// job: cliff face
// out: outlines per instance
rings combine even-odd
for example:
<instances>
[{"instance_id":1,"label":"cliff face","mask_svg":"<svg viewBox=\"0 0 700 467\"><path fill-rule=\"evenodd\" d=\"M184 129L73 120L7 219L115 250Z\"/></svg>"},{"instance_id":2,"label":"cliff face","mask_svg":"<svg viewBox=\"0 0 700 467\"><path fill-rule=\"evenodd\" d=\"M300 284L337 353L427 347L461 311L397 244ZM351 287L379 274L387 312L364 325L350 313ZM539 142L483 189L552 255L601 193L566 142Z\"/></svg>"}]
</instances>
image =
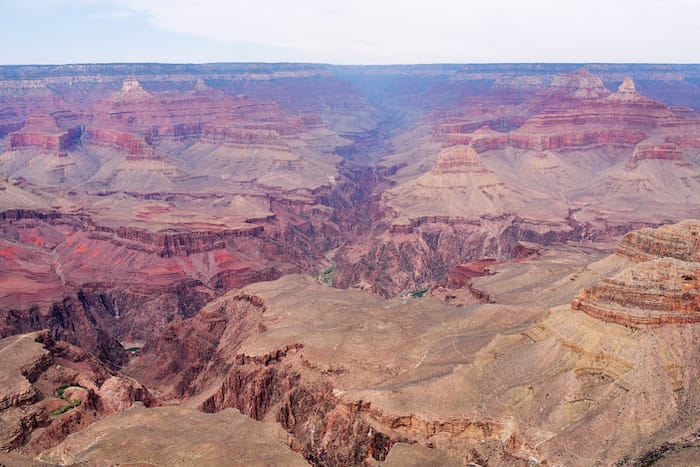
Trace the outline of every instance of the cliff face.
<instances>
[{"instance_id":1,"label":"cliff face","mask_svg":"<svg viewBox=\"0 0 700 467\"><path fill-rule=\"evenodd\" d=\"M280 217L271 216L252 223L242 222L238 228L204 227L189 229L150 231L139 227L95 225L85 216L50 215L32 210L6 211L0 226L8 235L0 243L3 269L0 273L0 318L2 335L48 328L58 337L80 345L111 361L119 362L112 351L98 343L102 340L140 342L157 334L168 323L191 316L207 301L224 291L262 280L272 280L290 272L315 271L322 251L339 243L339 228L331 220L326 209L310 209L305 203L301 206L280 206L277 210ZM333 201L333 193L325 202Z\"/></svg>"},{"instance_id":2,"label":"cliff face","mask_svg":"<svg viewBox=\"0 0 700 467\"><path fill-rule=\"evenodd\" d=\"M52 77L15 89L11 80L0 85L4 120L13 131L5 137L7 150L0 158L1 171L14 178L0 190L0 315L2 336L50 327L54 335L80 345L112 363L123 363L118 342L141 343L159 333L168 324L191 316L206 302L229 289L295 272L315 272L323 265L325 251L337 247L343 239L342 231L363 228L348 200L371 188L357 184L353 170L340 167L341 159L333 154L336 146L349 144L326 126L318 114L327 107L322 101L283 107L279 84L253 86L255 98L232 92L213 75L205 79L220 86L211 87L196 73L189 79L154 77L146 73L146 83L127 75L97 77L88 83ZM333 96L339 114L367 111L368 105L362 98ZM234 80L271 78L264 73L252 79L248 73ZM293 74L279 76L286 80L307 79ZM350 87L339 87L344 94L354 92ZM339 105L346 100L358 103L354 106Z\"/></svg>"},{"instance_id":3,"label":"cliff face","mask_svg":"<svg viewBox=\"0 0 700 467\"><path fill-rule=\"evenodd\" d=\"M680 134L697 132L697 115L646 97L629 77L625 77L616 92L608 90L599 76L583 71L559 75L533 93L509 100L493 92L450 103L426 116L420 129L395 138L395 151L378 161L388 181L377 195L384 225L376 224L375 229L359 243L342 248L337 257L343 268L335 275L339 285L373 287L385 269L392 271L378 285L384 295L423 289L457 265L490 256L499 260L512 259L514 243L520 240L549 244L586 239L607 240L644 225L658 225L696 215L699 167L696 149L691 149L692 141ZM447 236L456 222L464 222L470 226L457 235L461 240L437 247L427 239ZM381 252L392 249L405 265ZM424 270L439 271L428 279Z\"/></svg>"},{"instance_id":4,"label":"cliff face","mask_svg":"<svg viewBox=\"0 0 700 467\"><path fill-rule=\"evenodd\" d=\"M657 259L641 263L580 293L572 303L572 308L604 320L633 326L644 325L682 324L700 321L700 290L697 280L699 269L697 263L691 263L670 259Z\"/></svg>"},{"instance_id":5,"label":"cliff face","mask_svg":"<svg viewBox=\"0 0 700 467\"><path fill-rule=\"evenodd\" d=\"M445 279L449 271L462 263L485 257L502 260L516 257L518 230L511 219L503 221L464 222L464 220L448 218L434 218L408 225L393 226L389 232L374 237L361 247L341 249L334 259L340 267L335 276L335 284L341 288L351 287L368 289L383 296L391 296L404 292L417 292Z\"/></svg>"},{"instance_id":6,"label":"cliff face","mask_svg":"<svg viewBox=\"0 0 700 467\"><path fill-rule=\"evenodd\" d=\"M700 321L700 285L698 281L700 265L697 261L700 253L700 224L696 221L685 221L681 223L654 229L646 229L628 234L623 239L616 253L631 259L637 263L614 276L603 280L594 286L579 293L572 302L572 308L603 320L632 326L694 323Z\"/></svg>"},{"instance_id":7,"label":"cliff face","mask_svg":"<svg viewBox=\"0 0 700 467\"><path fill-rule=\"evenodd\" d=\"M161 336L146 345L128 367L129 373L159 389L165 400L173 398L184 400L211 414L232 407L257 420L281 425L289 434L289 446L314 464L344 465L385 460L395 442L432 443L474 459L489 453L494 459L522 458L527 450L516 435L499 421L488 419L470 420L458 413L453 416L436 420L421 414L398 412L388 408L377 398L353 394L366 384L377 385L397 375L420 355L397 355L388 361L376 357L376 351L363 344L362 334L396 335L401 340L421 331L407 326L406 312L387 302L378 308L369 294L324 288L305 276L288 276L268 286L247 288L240 292L232 292L209 304L196 317L173 325ZM300 296L288 293L295 288L320 300L300 307ZM439 316L457 318L439 304L433 301L429 306L439 322ZM334 352L328 352L341 335L346 344ZM303 313L312 329L301 331L306 325L296 321ZM347 300L353 303L352 311L339 305ZM488 440L489 446L476 449L481 440ZM332 335L317 332L326 326ZM416 302L410 309L416 311L422 306ZM379 321L384 323L382 329L374 327ZM335 328L342 320L346 325ZM388 341L382 346L394 346ZM286 316L285 308L293 313Z\"/></svg>"},{"instance_id":8,"label":"cliff face","mask_svg":"<svg viewBox=\"0 0 700 467\"><path fill-rule=\"evenodd\" d=\"M26 309L11 309L2 313L2 318L0 322L0 336L4 337L41 329L49 329L53 338L68 341L89 351L104 361L118 366L126 362L127 358L126 352L122 346L99 325L93 313L105 312L105 309L91 309L87 307L75 296L71 296L49 306L33 306Z\"/></svg>"},{"instance_id":9,"label":"cliff face","mask_svg":"<svg viewBox=\"0 0 700 467\"><path fill-rule=\"evenodd\" d=\"M160 391L165 399L178 399L212 414L233 406L253 419L281 425L290 435L289 446L315 464L346 465L388 459L407 442L449 461L532 463L586 464L590 458L607 463L641 456L653 445L690 434L697 423L696 370L699 303L697 263L663 256L684 241L693 242L697 222L691 221L627 234L616 254L581 266L560 250L532 255L515 264L484 260L459 266L450 272L449 292L473 286L495 303L481 304L472 299L469 310L450 305L434 290L426 293L433 297L378 300L363 292L331 289L306 276L287 276L275 282L254 284L209 303L197 316L171 326L163 335L149 343L129 365L129 371ZM572 298L560 290L576 290L577 283L586 286L571 303L546 310L532 304ZM638 262L625 253L631 243L656 258ZM528 281L516 272L533 275ZM504 295L503 290L521 291Z\"/></svg>"},{"instance_id":10,"label":"cliff face","mask_svg":"<svg viewBox=\"0 0 700 467\"><path fill-rule=\"evenodd\" d=\"M588 73L568 66L453 66L406 69L288 65L112 66L0 68L0 123L5 151L0 157L0 173L13 179L0 194L3 263L0 313L27 312L34 305L46 308L82 291L105 295L108 322L99 325L115 339L142 341L172 321L189 316L206 300L233 288L298 272L317 273L332 267L335 286L364 288L388 296L420 291L444 282L457 266L482 259L508 261L517 257L520 240L549 245L570 241L607 240L640 226L653 226L693 215L698 196L698 118L692 110L676 107L684 91L690 105L695 68L588 66ZM143 312L127 312L138 304Z\"/></svg>"},{"instance_id":11,"label":"cliff face","mask_svg":"<svg viewBox=\"0 0 700 467\"><path fill-rule=\"evenodd\" d=\"M33 115L27 120L22 128L8 135L7 151L11 151L26 148L36 147L48 152L52 152L59 155L72 148L79 142L82 130L80 126L69 126L71 122L63 122L64 128L59 127L53 115Z\"/></svg>"},{"instance_id":12,"label":"cliff face","mask_svg":"<svg viewBox=\"0 0 700 467\"><path fill-rule=\"evenodd\" d=\"M628 258L639 263L662 257L674 258L684 262L697 262L700 258L700 225L697 220L685 220L680 223L655 229L643 229L631 233L623 237L617 249L617 254Z\"/></svg>"},{"instance_id":13,"label":"cliff face","mask_svg":"<svg viewBox=\"0 0 700 467\"><path fill-rule=\"evenodd\" d=\"M0 158L0 172L43 194L46 211L81 212L88 224L75 239L88 243L96 258L58 257L77 272L69 282L84 284L90 274L105 280L97 264L115 260L106 244L134 256L132 273L168 275L173 282L193 278L214 289L226 289L292 272L318 272L335 262L337 285L365 287L389 295L418 290L444 280L454 266L486 256L508 261L517 241L556 242L614 236L641 225L656 225L690 216L698 199L698 118L691 109L677 107L683 91L692 105L691 82L697 71L691 67L587 66L588 72L567 66L451 66L408 69L287 65L204 65L198 66L114 65L70 68L3 68L0 83L0 123L6 151ZM628 210L631 201L641 200L646 209ZM147 259L145 255L158 255L175 261ZM46 263L55 263L48 248Z\"/></svg>"},{"instance_id":14,"label":"cliff face","mask_svg":"<svg viewBox=\"0 0 700 467\"><path fill-rule=\"evenodd\" d=\"M54 340L49 330L27 334L22 334L0 339L0 349L3 354L2 379L3 383L0 396L0 418L3 422L0 428L0 447L4 450L20 450L25 453L37 453L59 443L72 432L77 431L99 419L127 408L137 401L149 406L156 401L146 389L134 380L105 365L89 353L65 342Z\"/></svg>"}]
</instances>

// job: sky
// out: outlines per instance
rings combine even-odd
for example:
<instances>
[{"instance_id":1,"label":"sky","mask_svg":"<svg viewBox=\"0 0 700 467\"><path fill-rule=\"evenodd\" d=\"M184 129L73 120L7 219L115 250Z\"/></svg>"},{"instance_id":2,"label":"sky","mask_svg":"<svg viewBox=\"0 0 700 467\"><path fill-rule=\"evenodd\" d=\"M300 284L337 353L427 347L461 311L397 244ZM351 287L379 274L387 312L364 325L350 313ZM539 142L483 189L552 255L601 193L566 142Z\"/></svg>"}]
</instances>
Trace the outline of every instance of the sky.
<instances>
[{"instance_id":1,"label":"sky","mask_svg":"<svg viewBox=\"0 0 700 467\"><path fill-rule=\"evenodd\" d=\"M135 62L190 63L223 62L307 62L347 64L561 62L700 63L700 0L400 0L187 0L0 0L0 64L45 64Z\"/></svg>"}]
</instances>

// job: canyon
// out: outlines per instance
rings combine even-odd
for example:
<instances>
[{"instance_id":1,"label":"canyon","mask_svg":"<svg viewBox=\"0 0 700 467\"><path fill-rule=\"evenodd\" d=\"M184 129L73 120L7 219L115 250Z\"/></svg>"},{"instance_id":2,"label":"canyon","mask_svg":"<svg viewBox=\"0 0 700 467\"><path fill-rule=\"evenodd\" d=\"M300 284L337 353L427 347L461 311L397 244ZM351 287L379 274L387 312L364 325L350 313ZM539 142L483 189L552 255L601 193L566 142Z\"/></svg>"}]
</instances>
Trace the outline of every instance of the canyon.
<instances>
[{"instance_id":1,"label":"canyon","mask_svg":"<svg viewBox=\"0 0 700 467\"><path fill-rule=\"evenodd\" d=\"M157 464L209 462L224 458L237 465L410 465L605 465L641 461L656 448L662 461L692 452L700 429L696 397L700 284L700 198L700 67L675 65L438 65L365 67L298 64L0 66L0 354L6 354L0 408L0 463L35 465L148 462ZM170 457L147 457L152 450L168 451Z\"/></svg>"}]
</instances>

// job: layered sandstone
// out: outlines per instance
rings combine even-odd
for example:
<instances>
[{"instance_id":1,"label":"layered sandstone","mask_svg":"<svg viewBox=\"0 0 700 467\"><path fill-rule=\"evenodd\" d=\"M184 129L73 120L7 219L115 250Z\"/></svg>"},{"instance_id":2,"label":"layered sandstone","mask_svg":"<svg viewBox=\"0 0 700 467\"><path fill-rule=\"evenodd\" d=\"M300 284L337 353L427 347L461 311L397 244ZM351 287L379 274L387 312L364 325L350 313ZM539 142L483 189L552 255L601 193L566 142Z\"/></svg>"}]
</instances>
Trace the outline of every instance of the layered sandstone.
<instances>
[{"instance_id":1,"label":"layered sandstone","mask_svg":"<svg viewBox=\"0 0 700 467\"><path fill-rule=\"evenodd\" d=\"M495 304L457 308L427 297L377 302L364 293L329 289L304 276L288 276L274 283L255 284L212 303L191 320L176 325L142 352L130 367L168 395L212 413L234 406L252 418L281 424L291 435L291 447L313 462L337 465L389 459L403 451L403 443L416 444L416 455L452 461L547 462L587 465L590 460L615 461L648 449L648 444L664 438L663 429L692 404L690 369L697 350L694 344L679 354L677 345L691 343L698 330L695 322L674 326L628 328L566 307L535 311L530 303L561 300L577 286L595 284L602 277L613 277L605 283L639 280L636 299L617 305L632 315L635 306L653 303L670 311L677 301L690 310L697 308L697 296L661 286L678 278L674 266L679 260L661 259L647 271L625 269L631 262L617 255L582 267L561 254L511 265L484 261L462 267L455 279L475 280L488 269L496 273L479 279L478 286L501 300L501 289L524 290L529 307L507 307ZM525 281L508 271L517 265L541 282ZM639 397L646 397L643 407L638 405ZM303 291L300 297L289 290Z\"/></svg>"},{"instance_id":2,"label":"layered sandstone","mask_svg":"<svg viewBox=\"0 0 700 467\"><path fill-rule=\"evenodd\" d=\"M586 313L600 319L632 326L647 325L682 324L700 322L700 264L686 262L670 258L661 258L641 263L597 284L593 288L587 289L578 294L572 303L572 308Z\"/></svg>"},{"instance_id":3,"label":"layered sandstone","mask_svg":"<svg viewBox=\"0 0 700 467\"><path fill-rule=\"evenodd\" d=\"M554 78L551 83L550 88L542 93L546 97L585 99L597 99L609 96L610 92L604 85L601 79L584 68L566 75L560 75Z\"/></svg>"},{"instance_id":4,"label":"layered sandstone","mask_svg":"<svg viewBox=\"0 0 700 467\"><path fill-rule=\"evenodd\" d=\"M548 217L564 219L565 214L558 203L546 198L543 194L508 183L500 179L496 173L486 168L474 148L462 146L454 146L441 151L432 170L410 182L385 192L383 201L398 213L401 219L415 219L431 215L436 216L459 217L471 220L485 216L496 217L502 215L519 213L527 206L531 214L543 220ZM547 209L541 209L546 201Z\"/></svg>"},{"instance_id":5,"label":"layered sandstone","mask_svg":"<svg viewBox=\"0 0 700 467\"><path fill-rule=\"evenodd\" d=\"M700 222L696 220L685 220L677 224L664 226L654 229L648 228L632 232L624 236L617 249L617 254L628 257L636 262L644 262L660 257L669 257L685 262L700 262Z\"/></svg>"},{"instance_id":6,"label":"layered sandstone","mask_svg":"<svg viewBox=\"0 0 700 467\"><path fill-rule=\"evenodd\" d=\"M408 252L409 257L431 254L437 229L447 234L444 224L452 225L463 220L474 225L493 225L490 219L510 219L509 215L515 214L516 239L546 243L615 235L646 223L654 224L693 215L698 189L697 182L700 171L692 154L669 140L669 128L695 128L695 117L640 95L632 79L624 79L617 92L607 91L600 77L584 70L555 77L549 87L519 103L504 103L492 97L475 97L432 113L425 124L433 128L430 137L443 145L439 151L429 152L426 138L410 147L399 138L396 153L387 157L388 176L395 184L382 193L381 203L392 215L387 234L368 236L372 246L358 245L340 253L343 265L351 254L356 262L374 265L374 270L360 273L336 272L340 284L351 285L376 282L383 269L396 262L385 255L382 262L373 260L377 252L393 250ZM394 272L394 290L408 291L425 289L420 261L402 260L414 265ZM457 263L433 262L442 280ZM638 200L659 216L639 215L640 210L629 207ZM496 234L504 230L496 228L488 234L492 246L506 243ZM429 230L418 238L419 224L424 226L433 218L441 220ZM467 257L459 250L451 249L451 254L464 262L476 260L478 256ZM495 258L505 259L512 250L493 248ZM416 271L413 285L406 277L410 269Z\"/></svg>"},{"instance_id":7,"label":"layered sandstone","mask_svg":"<svg viewBox=\"0 0 700 467\"><path fill-rule=\"evenodd\" d=\"M646 160L660 160L665 161L680 162L683 160L681 151L676 144L669 143L638 143L631 157L627 163L626 166L631 169L635 169L639 166L639 162Z\"/></svg>"},{"instance_id":8,"label":"layered sandstone","mask_svg":"<svg viewBox=\"0 0 700 467\"><path fill-rule=\"evenodd\" d=\"M609 99L614 100L629 101L633 101L642 99L642 97L637 91L635 83L631 77L625 77L623 81L618 88L617 92L609 96Z\"/></svg>"},{"instance_id":9,"label":"layered sandstone","mask_svg":"<svg viewBox=\"0 0 700 467\"><path fill-rule=\"evenodd\" d=\"M638 263L609 278L604 279L594 286L580 292L572 302L572 308L603 320L634 326L647 325L687 324L700 321L700 285L698 281L700 266L698 262L700 226L697 221L685 221L681 223L654 229L646 229L625 235L617 251L618 255L627 257Z\"/></svg>"},{"instance_id":10,"label":"layered sandstone","mask_svg":"<svg viewBox=\"0 0 700 467\"><path fill-rule=\"evenodd\" d=\"M0 155L0 172L13 179L0 181L0 332L6 335L44 328L98 356L102 363L68 345L56 345L68 360L32 384L29 377L8 378L14 388L3 398L13 411L12 446L21 449L27 431L26 452L37 453L66 433L146 397L141 386L111 370L87 380L71 359L89 363L93 369L125 362L125 346L136 352L128 368L166 401L199 410L133 411L46 455L53 462L103 462L114 452L122 428L130 441L118 451L130 463L153 451L147 440L166 440L154 450L171 450L177 456L229 455L234 429L207 445L206 429L183 440L188 419L198 427L223 420L215 414L235 408L265 425L239 424L269 442L282 442L314 464L335 465L405 460L408 451L440 463L610 465L665 442L697 420L697 290L693 232L643 233L625 238L617 255L598 261L610 246L597 244L637 228L697 215L698 197L698 116L678 104L695 105L695 67L589 65L590 72L571 72L570 65L382 67L333 67L302 65L78 65L71 67L0 68L0 73L19 73L0 80L0 137L16 132L26 145ZM46 416L26 408L38 401L53 411L63 402L47 395L78 377L81 387L66 388L66 397L82 403L41 435ZM80 125L85 131L60 150L66 157L44 157L62 142L44 138ZM323 287L307 276L328 270L336 287L372 290L374 294ZM522 240L539 243L526 248L542 255L524 255ZM288 434L265 438L271 425ZM621 84L614 93L602 82ZM158 422L178 427L165 433ZM93 450L84 443L101 436ZM31 115L50 115L45 123Z\"/></svg>"},{"instance_id":11,"label":"layered sandstone","mask_svg":"<svg viewBox=\"0 0 700 467\"><path fill-rule=\"evenodd\" d=\"M643 98L637 94L633 82L629 79L623 82L617 93L601 92L601 79L589 77L598 84L592 87L591 83L582 82L575 73L561 79L567 85L560 89L554 82L546 97L545 103L535 104L541 108L511 135L511 144L520 149L569 150L584 147L614 145L636 145L652 130L658 126L668 125L680 119L667 106L649 99ZM574 105L566 101L550 100L573 96L584 100ZM562 89L569 90L562 94ZM578 91L585 96L578 96Z\"/></svg>"},{"instance_id":12,"label":"layered sandstone","mask_svg":"<svg viewBox=\"0 0 700 467\"><path fill-rule=\"evenodd\" d=\"M82 131L80 126L76 126L65 129L60 128L52 115L32 115L25 123L21 129L8 135L8 145L7 149L11 151L23 148L38 148L47 151L52 151L59 154L72 148L79 141Z\"/></svg>"},{"instance_id":13,"label":"layered sandstone","mask_svg":"<svg viewBox=\"0 0 700 467\"><path fill-rule=\"evenodd\" d=\"M442 175L452 173L466 173L464 172L483 173L487 171L481 162L475 149L471 147L457 146L457 147L441 151L432 172L438 175Z\"/></svg>"},{"instance_id":14,"label":"layered sandstone","mask_svg":"<svg viewBox=\"0 0 700 467\"><path fill-rule=\"evenodd\" d=\"M210 424L223 412L238 420L229 407L263 423L247 427L285 452L284 443L314 464L345 465L406 458L406 444L415 446L409 451L423 459L440 459L440 463L552 463L584 466L596 461L613 464L626 457L635 458L669 438L669 427L687 427L697 412L695 363L698 325L695 321L668 321L656 327L622 320L618 317L690 316L698 310L697 263L669 257L637 262L620 253L597 261L604 253L579 246L549 248L518 263L497 264L488 260L463 265L451 273L454 287L470 281L500 303L459 308L430 297L381 300L367 293L328 288L307 276L287 276L275 282L253 284L209 302L195 317L170 325L162 335L141 348L128 367L131 374L158 391L164 402L183 404L150 413L142 408L100 421L82 435L73 436L40 457L45 460L98 461L107 457L115 442L112 432L123 429L136 440L119 452L126 462L149 450L137 440L148 432L164 446L176 446L182 440L177 417ZM643 231L636 235L654 240L625 241L641 251L682 251L659 240L663 237L692 243L696 222ZM573 289L587 288L580 297L619 313L614 320L575 306L546 307L570 299ZM100 387L103 402L118 411L128 405L130 390L120 388L108 377ZM275 425L288 433L281 437L265 438ZM208 452L221 453L221 441L215 441ZM155 422L168 423L174 429L163 431ZM206 456L199 445L187 451ZM225 446L235 446L241 438L234 436Z\"/></svg>"},{"instance_id":15,"label":"layered sandstone","mask_svg":"<svg viewBox=\"0 0 700 467\"><path fill-rule=\"evenodd\" d=\"M102 358L121 363L118 341L142 342L170 323L189 316L219 292L257 281L275 279L289 272L314 271L325 250L339 245L341 224L351 230L361 226L351 214L334 217L334 209L351 211L349 199L362 189L337 170L342 159L332 153L338 144L348 144L325 126L317 114L318 106L285 108L272 98L279 88L251 87L259 99L229 94L197 77L188 81L108 76L90 83L53 83L80 111L71 116L42 100L38 106L39 96L54 96L42 82L1 103L8 105L7 118L24 118L17 101L30 108L33 102L42 118L30 118L19 135L52 135L77 120L85 131L61 149L61 161L40 157L43 149L7 152L0 157L2 171L20 179L2 182L0 189L0 256L0 318L3 335L48 327L58 336L96 352ZM26 144L44 145L32 139Z\"/></svg>"},{"instance_id":16,"label":"layered sandstone","mask_svg":"<svg viewBox=\"0 0 700 467\"><path fill-rule=\"evenodd\" d=\"M86 142L116 148L124 151L128 154L146 156L151 156L155 154L155 149L148 144L143 138L131 133L107 128L98 128L90 127L86 129L85 138Z\"/></svg>"},{"instance_id":17,"label":"layered sandstone","mask_svg":"<svg viewBox=\"0 0 700 467\"><path fill-rule=\"evenodd\" d=\"M247 257L250 243L219 231L253 232L258 246L265 242L265 262L255 255L245 266L193 273L224 287L291 271L320 269L324 252L308 255L321 231L319 243L332 249L342 245L340 265L348 269L338 274L343 285L359 285L382 276L381 293L415 291L442 280L454 266L486 254L507 260L514 238L549 242L596 236L609 224L609 236L645 222L658 223L667 219L643 219L627 208L629 200L644 195L644 204L653 203L653 213L669 213L670 220L687 214L695 200L697 170L693 134L698 129L693 113L643 97L665 95L654 85L670 77L641 67L639 73L618 67L589 66L589 71L570 71L571 67L442 67L410 70L319 67L289 64L295 72L277 70L277 66L116 66L21 70L22 77L3 80L1 121L33 128L31 114L52 115L62 132L79 125L84 132L70 144L57 143L63 158L41 158L32 149L0 158L0 171L64 196L59 205L89 213L94 222L110 230L90 234L114 245L173 258L232 249L240 241ZM282 249L276 241L290 238L302 245L290 261L274 264ZM411 261L392 259L393 251L426 256L410 280ZM401 266L400 273L386 271L365 250L384 251L383 258ZM386 168L356 167L342 159L364 163L386 156ZM623 81L616 93L606 90L602 82ZM479 245L460 246L459 235L466 235ZM404 88L411 97L398 99L395 90ZM422 80L429 76L436 86L425 86ZM447 249L444 254L433 249L438 243ZM626 75L641 79L638 88ZM410 241L393 235L415 235ZM174 281L190 274L177 272ZM250 269L251 261L265 266Z\"/></svg>"},{"instance_id":18,"label":"layered sandstone","mask_svg":"<svg viewBox=\"0 0 700 467\"><path fill-rule=\"evenodd\" d=\"M156 95L145 90L137 80L132 78L124 81L121 90L108 99L98 102L94 111L96 116L86 129L86 140L98 145L103 145L125 151L132 156L153 156L158 145L165 142L191 142L197 140L203 143L215 145L263 146L288 147L280 138L294 136L307 129L302 119L286 115L275 103L258 103L241 96L228 96L199 82L195 84L194 91L177 94Z\"/></svg>"}]
</instances>

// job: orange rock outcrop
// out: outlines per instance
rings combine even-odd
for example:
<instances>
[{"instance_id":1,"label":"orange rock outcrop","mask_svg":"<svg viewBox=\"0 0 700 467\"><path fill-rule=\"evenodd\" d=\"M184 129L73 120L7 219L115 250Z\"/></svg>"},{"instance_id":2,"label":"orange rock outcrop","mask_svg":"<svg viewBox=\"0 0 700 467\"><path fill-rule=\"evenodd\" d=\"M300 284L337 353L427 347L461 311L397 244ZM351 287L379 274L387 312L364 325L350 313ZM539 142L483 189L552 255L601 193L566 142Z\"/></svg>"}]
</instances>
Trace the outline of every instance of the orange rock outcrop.
<instances>
[{"instance_id":1,"label":"orange rock outcrop","mask_svg":"<svg viewBox=\"0 0 700 467\"><path fill-rule=\"evenodd\" d=\"M623 239L617 251L617 255L629 258L636 263L612 277L604 279L594 286L578 293L572 302L572 308L603 320L631 326L681 324L700 322L700 244L700 221L686 221L656 229L645 229L627 234Z\"/></svg>"}]
</instances>

